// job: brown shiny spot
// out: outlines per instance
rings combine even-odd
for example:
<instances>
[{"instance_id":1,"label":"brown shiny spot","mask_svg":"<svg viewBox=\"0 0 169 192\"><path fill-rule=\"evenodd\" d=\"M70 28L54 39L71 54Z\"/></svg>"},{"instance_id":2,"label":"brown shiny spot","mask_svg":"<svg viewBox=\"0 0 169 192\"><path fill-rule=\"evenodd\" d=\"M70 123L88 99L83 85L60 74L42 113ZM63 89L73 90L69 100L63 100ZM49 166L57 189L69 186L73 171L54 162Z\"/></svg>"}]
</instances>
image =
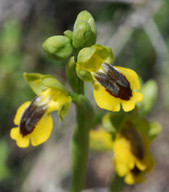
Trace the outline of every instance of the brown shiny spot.
<instances>
[{"instance_id":1,"label":"brown shiny spot","mask_svg":"<svg viewBox=\"0 0 169 192\"><path fill-rule=\"evenodd\" d=\"M47 109L43 106L39 106L38 107L37 102L39 98L37 96L26 109L22 116L20 123L20 133L21 133L23 137L31 133L32 132L39 121L45 113L45 109Z\"/></svg>"},{"instance_id":2,"label":"brown shiny spot","mask_svg":"<svg viewBox=\"0 0 169 192\"><path fill-rule=\"evenodd\" d=\"M142 160L144 157L144 144L141 136L134 126L131 122L127 121L127 123L126 121L122 130L121 135L127 139L129 141L130 145L131 151L138 159Z\"/></svg>"},{"instance_id":3,"label":"brown shiny spot","mask_svg":"<svg viewBox=\"0 0 169 192\"><path fill-rule=\"evenodd\" d=\"M135 166L131 171L133 175L137 176L138 175L142 172Z\"/></svg>"},{"instance_id":4,"label":"brown shiny spot","mask_svg":"<svg viewBox=\"0 0 169 192\"><path fill-rule=\"evenodd\" d=\"M113 96L119 98L123 100L129 100L132 95L132 91L130 87L130 85L128 81L125 76L118 72L114 67L109 64L105 63L103 63L102 66L103 72L99 71L95 72L94 75L94 76L99 83L104 87L105 87L106 91L110 93Z\"/></svg>"}]
</instances>

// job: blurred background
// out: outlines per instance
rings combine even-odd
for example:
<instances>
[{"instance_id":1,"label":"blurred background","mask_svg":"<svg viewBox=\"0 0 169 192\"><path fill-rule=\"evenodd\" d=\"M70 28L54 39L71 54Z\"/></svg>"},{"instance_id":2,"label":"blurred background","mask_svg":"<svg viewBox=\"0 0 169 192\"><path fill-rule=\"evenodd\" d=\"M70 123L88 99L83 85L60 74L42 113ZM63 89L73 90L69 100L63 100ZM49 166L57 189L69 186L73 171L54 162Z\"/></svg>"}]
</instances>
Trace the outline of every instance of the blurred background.
<instances>
[{"instance_id":1,"label":"blurred background","mask_svg":"<svg viewBox=\"0 0 169 192\"><path fill-rule=\"evenodd\" d=\"M97 43L101 43L102 45L112 47L115 58L114 64L134 69L140 76L144 82L150 79L155 79L159 87L157 100L153 109L147 118L149 120L156 120L163 126L163 131L153 143L151 149L156 161L156 166L153 172L148 175L145 183L132 186L126 186L123 191L128 192L164 192L169 191L169 184L168 184L169 172L169 83L169 0L93 0L89 1L57 0L0 0L0 192L60 192L68 190L71 177L70 142L75 121L75 113L73 104L63 123L61 123L54 112L54 127L53 132L50 138L46 143L34 148L21 149L16 146L15 141L11 140L9 136L10 129L14 126L13 120L17 109L24 101L31 100L35 96L23 78L23 72L35 72L54 75L58 79L70 90L65 73L65 68L66 62L58 62L47 58L42 48L42 42L52 35L61 34L68 29L72 30L74 22L78 13L83 10L88 10L93 16L96 22L98 33ZM87 180L85 186L86 191L94 191L106 192L114 172L111 153L98 153L90 152L89 157L89 164L87 174Z\"/></svg>"}]
</instances>

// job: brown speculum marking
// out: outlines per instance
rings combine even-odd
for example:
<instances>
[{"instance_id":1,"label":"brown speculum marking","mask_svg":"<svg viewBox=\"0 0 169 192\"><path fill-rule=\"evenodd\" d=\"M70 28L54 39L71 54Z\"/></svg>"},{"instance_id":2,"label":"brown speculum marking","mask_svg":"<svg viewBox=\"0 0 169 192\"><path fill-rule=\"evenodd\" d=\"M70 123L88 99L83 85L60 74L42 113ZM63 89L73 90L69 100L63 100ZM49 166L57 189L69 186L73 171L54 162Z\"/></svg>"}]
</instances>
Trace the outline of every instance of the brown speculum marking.
<instances>
[{"instance_id":1,"label":"brown speculum marking","mask_svg":"<svg viewBox=\"0 0 169 192\"><path fill-rule=\"evenodd\" d=\"M131 122L127 121L128 122L125 122L124 126L121 132L121 135L127 139L130 143L130 146L132 154L139 159L142 160L144 157L145 152L144 145L141 135L139 133Z\"/></svg>"},{"instance_id":2,"label":"brown speculum marking","mask_svg":"<svg viewBox=\"0 0 169 192\"><path fill-rule=\"evenodd\" d=\"M132 174L136 176L140 174L142 172L135 166L131 171Z\"/></svg>"},{"instance_id":3,"label":"brown speculum marking","mask_svg":"<svg viewBox=\"0 0 169 192\"><path fill-rule=\"evenodd\" d=\"M104 87L105 87L106 91L110 93L113 96L119 98L123 100L129 100L132 95L132 91L130 87L130 85L128 81L125 76L118 72L114 67L109 64L105 63L102 64L102 70L103 68L104 72L98 71L94 73L94 76L99 83Z\"/></svg>"},{"instance_id":4,"label":"brown speculum marking","mask_svg":"<svg viewBox=\"0 0 169 192\"><path fill-rule=\"evenodd\" d=\"M23 137L31 133L32 132L39 121L45 113L45 107L43 106L38 106L37 103L38 97L36 97L31 103L25 111L22 116L19 127L20 127L20 133L21 133Z\"/></svg>"}]
</instances>

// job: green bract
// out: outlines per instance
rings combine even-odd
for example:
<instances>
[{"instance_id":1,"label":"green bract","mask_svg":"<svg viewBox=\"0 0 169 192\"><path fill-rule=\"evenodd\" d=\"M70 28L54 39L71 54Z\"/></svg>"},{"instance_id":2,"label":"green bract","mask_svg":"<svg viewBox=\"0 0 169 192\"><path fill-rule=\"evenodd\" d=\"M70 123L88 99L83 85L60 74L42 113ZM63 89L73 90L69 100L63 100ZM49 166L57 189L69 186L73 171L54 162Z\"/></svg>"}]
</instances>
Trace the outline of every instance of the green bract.
<instances>
[{"instance_id":1,"label":"green bract","mask_svg":"<svg viewBox=\"0 0 169 192\"><path fill-rule=\"evenodd\" d=\"M161 126L158 122L152 121L154 122L148 122L147 120L143 119L138 119L135 123L138 129L144 133L144 134L148 136L150 140L152 140L157 136L158 136L161 131L162 127Z\"/></svg>"},{"instance_id":2,"label":"green bract","mask_svg":"<svg viewBox=\"0 0 169 192\"><path fill-rule=\"evenodd\" d=\"M148 114L148 113L152 108L156 100L157 96L158 87L156 82L154 80L150 80L148 81L142 86L141 91L144 96L142 102L140 103L138 103L140 114L142 116L144 116Z\"/></svg>"},{"instance_id":3,"label":"green bract","mask_svg":"<svg viewBox=\"0 0 169 192\"><path fill-rule=\"evenodd\" d=\"M91 14L87 11L83 11L78 14L80 15L78 15L74 25L73 36L73 42L72 42L75 49L81 49L85 47L90 46L94 44L95 44L97 35L95 23L93 18Z\"/></svg>"},{"instance_id":4,"label":"green bract","mask_svg":"<svg viewBox=\"0 0 169 192\"><path fill-rule=\"evenodd\" d=\"M57 35L59 36L54 36L50 37L43 43L43 47L48 56L54 59L59 60L63 60L67 58L71 55L73 48L71 44L71 42L69 38L65 36Z\"/></svg>"}]
</instances>

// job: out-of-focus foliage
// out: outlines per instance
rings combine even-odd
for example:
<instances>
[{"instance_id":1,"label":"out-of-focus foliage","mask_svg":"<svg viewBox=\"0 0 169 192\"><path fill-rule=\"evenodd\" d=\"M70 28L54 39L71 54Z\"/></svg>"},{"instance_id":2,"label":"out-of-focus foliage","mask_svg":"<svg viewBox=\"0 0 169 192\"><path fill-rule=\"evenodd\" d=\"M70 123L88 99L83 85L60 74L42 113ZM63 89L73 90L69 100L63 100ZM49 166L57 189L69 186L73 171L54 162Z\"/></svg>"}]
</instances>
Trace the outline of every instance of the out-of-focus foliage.
<instances>
[{"instance_id":1,"label":"out-of-focus foliage","mask_svg":"<svg viewBox=\"0 0 169 192\"><path fill-rule=\"evenodd\" d=\"M9 169L6 163L7 163L7 159L9 155L9 149L6 141L4 140L0 140L0 158L1 156L0 161L0 180L3 180L9 177L10 174Z\"/></svg>"},{"instance_id":2,"label":"out-of-focus foliage","mask_svg":"<svg viewBox=\"0 0 169 192\"><path fill-rule=\"evenodd\" d=\"M25 96L26 98L26 93L28 93L28 91L24 90L25 86L25 84L23 80L22 75L24 69L23 62L23 54L20 48L21 38L21 26L19 22L15 20L9 20L4 23L4 24L0 33L0 83L0 101L1 111L0 115L1 127L1 133L3 129L5 132L5 126L7 125L9 109L10 109L11 111L12 107L16 107Z\"/></svg>"}]
</instances>

